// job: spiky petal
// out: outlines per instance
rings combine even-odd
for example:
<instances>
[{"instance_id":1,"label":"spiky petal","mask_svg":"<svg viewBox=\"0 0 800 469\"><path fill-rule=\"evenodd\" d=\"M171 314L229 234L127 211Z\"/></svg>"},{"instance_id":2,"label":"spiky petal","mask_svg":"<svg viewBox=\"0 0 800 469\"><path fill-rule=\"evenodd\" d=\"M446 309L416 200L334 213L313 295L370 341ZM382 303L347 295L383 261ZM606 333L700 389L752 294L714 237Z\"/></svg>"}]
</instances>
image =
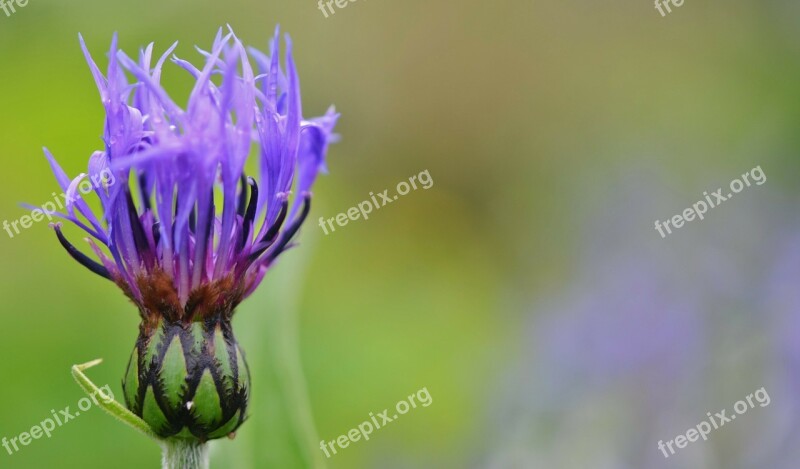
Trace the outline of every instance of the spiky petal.
<instances>
[{"instance_id":1,"label":"spiky petal","mask_svg":"<svg viewBox=\"0 0 800 469\"><path fill-rule=\"evenodd\" d=\"M104 148L90 156L87 173L70 180L47 149L44 153L67 200L65 212L57 214L85 231L98 263L75 247L62 233L61 224L53 224L60 243L75 260L96 274L114 281L139 308L142 319L139 335L123 385L128 406L162 437L205 441L231 433L244 421L250 380L242 352L234 338L230 323L235 307L254 291L275 259L289 247L310 209L312 185L319 172L325 169L325 158L338 116L332 108L324 116L307 120L302 117L299 82L288 36L284 66L280 64L279 34L276 28L269 56L245 47L232 32L219 31L209 51L199 50L204 62L199 67L173 56L171 61L193 77L194 85L185 108L178 106L160 84L162 71L176 44L155 60L152 43L140 52L136 61L117 49L116 35L112 41L107 72L102 74L81 37L80 44L99 92L106 116L103 134ZM90 183L100 202L101 212L96 214L77 192ZM258 180L245 174L245 165L255 145L258 159ZM256 63L258 74L251 67L251 57Z\"/></svg>"},{"instance_id":2,"label":"spiky petal","mask_svg":"<svg viewBox=\"0 0 800 469\"><path fill-rule=\"evenodd\" d=\"M318 173L325 170L325 158L338 115L332 108L323 117L304 119L302 115L299 81L288 36L284 65L280 64L280 39L277 28L268 55L244 47L232 31L219 31L209 51L199 50L204 62L199 67L173 56L171 61L193 77L194 85L185 108L178 107L161 85L162 70L177 43L155 60L152 43L140 52L136 61L117 49L116 35L112 41L107 72L103 74L89 53L82 37L80 42L106 112L103 137L105 148L90 157L88 171L71 181L49 152L45 152L59 183L67 193L75 195L79 182L91 179L103 211L98 215L78 196L62 216L84 230L96 244L93 248L100 262L92 261L70 244L59 230L59 240L83 266L116 282L139 307L144 319L153 322L160 317L188 321L223 310L230 310L256 289L269 265L289 246L310 207L311 188ZM258 155L259 181L245 176L245 166L254 145Z\"/></svg>"}]
</instances>

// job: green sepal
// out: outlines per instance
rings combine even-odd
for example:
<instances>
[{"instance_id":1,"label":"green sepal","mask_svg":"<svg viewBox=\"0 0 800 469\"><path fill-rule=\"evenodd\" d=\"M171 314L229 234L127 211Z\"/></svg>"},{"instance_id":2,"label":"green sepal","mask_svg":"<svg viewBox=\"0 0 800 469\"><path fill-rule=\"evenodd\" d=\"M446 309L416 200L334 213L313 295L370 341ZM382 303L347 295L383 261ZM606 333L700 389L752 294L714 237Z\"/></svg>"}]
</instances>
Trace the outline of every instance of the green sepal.
<instances>
[{"instance_id":1,"label":"green sepal","mask_svg":"<svg viewBox=\"0 0 800 469\"><path fill-rule=\"evenodd\" d=\"M176 409L180 406L185 388L187 384L186 380L188 376L186 359L179 335L174 335L165 354L158 372L159 383L161 384L161 395L168 405L170 409Z\"/></svg>"}]
</instances>

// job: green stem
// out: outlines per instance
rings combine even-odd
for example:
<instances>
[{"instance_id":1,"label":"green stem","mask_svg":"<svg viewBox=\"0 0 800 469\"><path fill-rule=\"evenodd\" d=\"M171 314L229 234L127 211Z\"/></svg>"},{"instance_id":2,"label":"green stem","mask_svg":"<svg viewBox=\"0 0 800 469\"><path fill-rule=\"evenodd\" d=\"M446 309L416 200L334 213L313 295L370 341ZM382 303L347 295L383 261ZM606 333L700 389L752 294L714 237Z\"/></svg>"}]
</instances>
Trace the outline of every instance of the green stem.
<instances>
[{"instance_id":1,"label":"green stem","mask_svg":"<svg viewBox=\"0 0 800 469\"><path fill-rule=\"evenodd\" d=\"M162 465L163 469L209 469L209 460L208 445L194 441L182 440L170 440L163 443L163 452Z\"/></svg>"},{"instance_id":2,"label":"green stem","mask_svg":"<svg viewBox=\"0 0 800 469\"><path fill-rule=\"evenodd\" d=\"M308 467L316 469L324 469L326 465L321 452L317 450L317 441L319 440L314 423L308 389L303 371L298 336L296 312L298 308L295 304L281 312L281 337L277 340L281 358L278 362L278 374L281 378L280 383L283 387L284 397L287 401L292 423L298 440L304 448L302 454Z\"/></svg>"},{"instance_id":3,"label":"green stem","mask_svg":"<svg viewBox=\"0 0 800 469\"><path fill-rule=\"evenodd\" d=\"M325 469L327 465L322 452L317 448L319 439L312 414L310 398L301 360L298 328L299 294L297 290L300 283L300 269L296 269L291 276L284 277L284 281L288 284L284 290L285 294L280 296L276 316L277 326L274 330L275 334L272 342L275 347L276 377L287 405L287 409L297 442L301 449L301 456L306 467L314 469ZM308 262L299 262L301 266L306 266ZM304 260L308 259L308 254L304 254Z\"/></svg>"}]
</instances>

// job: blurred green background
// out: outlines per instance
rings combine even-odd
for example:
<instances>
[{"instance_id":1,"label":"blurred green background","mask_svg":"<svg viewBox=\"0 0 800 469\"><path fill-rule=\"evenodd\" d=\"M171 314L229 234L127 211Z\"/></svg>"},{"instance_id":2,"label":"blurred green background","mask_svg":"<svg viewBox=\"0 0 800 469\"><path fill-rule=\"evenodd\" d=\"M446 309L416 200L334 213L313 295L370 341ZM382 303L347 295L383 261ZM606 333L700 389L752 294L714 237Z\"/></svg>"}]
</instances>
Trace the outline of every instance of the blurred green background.
<instances>
[{"instance_id":1,"label":"blurred green background","mask_svg":"<svg viewBox=\"0 0 800 469\"><path fill-rule=\"evenodd\" d=\"M253 371L252 412L236 440L215 443L211 467L258 468L328 467L337 468L593 467L764 467L729 452L750 435L772 431L789 439L797 428L757 416L721 432L690 455L662 461L654 445L701 421L707 409L722 408L769 382L766 372L783 377L795 372L775 350L772 324L787 324L766 314L774 263L783 257L778 239L791 238L797 223L800 104L800 7L792 1L701 2L690 0L663 19L649 1L358 1L326 19L313 1L71 2L31 0L9 18L0 11L0 218L12 221L27 213L18 203L42 204L59 191L40 149L47 145L71 177L85 170L89 155L101 145L103 111L76 37L81 32L102 70L112 33L119 32L121 48L130 55L153 40L158 54L178 39L177 56L197 61L193 45L208 47L218 27L230 24L245 43L264 49L276 23L293 36L306 116L320 115L332 103L343 116L337 129L343 139L329 151L329 174L317 182L312 213L300 236L300 247L284 254L257 294L240 306L234 325ZM79 268L66 254L44 222L12 238L0 232L0 351L0 436L15 437L59 409L75 406L83 394L68 373L71 365L100 357L106 361L88 374L121 397L121 379L137 334L138 315L115 286ZM648 411L686 414L639 442L619 439L640 433L627 405L651 391L643 379L626 380L641 369L601 374L617 384L575 399L571 392L594 383L585 368L569 365L592 355L595 341L617 342L652 331L647 319L631 330L599 327L582 335L561 331L574 356L543 346L540 324L581 308L552 305L586 296L587 320L600 322L617 311L613 301L586 293L610 280L630 278L631 309L647 314L659 306L651 296L636 297L636 280L654 266L666 269L655 277L667 297L685 297L697 308L677 308L703 323L686 326L705 347L676 366L680 377L688 364L718 369L706 382L687 378L675 393L690 401L649 403ZM0 467L158 467L159 448L95 408L11 456L0 449ZM653 229L654 219L664 220L758 164L769 179L663 240ZM326 236L315 223L319 216L330 217L427 168L435 184ZM325 460L317 440L333 439L424 386L434 401ZM164 81L181 104L189 93L183 71L167 64ZM687 349L688 336L678 332L664 340L663 357ZM776 400L769 409L779 415L796 415L798 408ZM752 453L790 456L791 450L757 447ZM715 270L738 278L714 289ZM616 253L644 264L616 268ZM567 417L586 422L576 431L564 423ZM565 390L549 385L573 373ZM781 279L790 286L799 272L790 269ZM621 354L639 357L638 341ZM643 368L659 369L658 353ZM659 276L689 281L675 286ZM697 261L699 252L719 256ZM800 301L787 314L796 316Z\"/></svg>"}]
</instances>

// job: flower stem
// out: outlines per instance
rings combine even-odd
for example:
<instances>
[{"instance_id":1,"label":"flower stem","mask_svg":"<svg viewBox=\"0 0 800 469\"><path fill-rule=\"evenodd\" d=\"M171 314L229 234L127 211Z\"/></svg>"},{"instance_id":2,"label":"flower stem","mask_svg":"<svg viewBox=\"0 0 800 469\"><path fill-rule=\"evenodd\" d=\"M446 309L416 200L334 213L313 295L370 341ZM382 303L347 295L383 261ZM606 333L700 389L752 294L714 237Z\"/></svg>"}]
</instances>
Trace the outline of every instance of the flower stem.
<instances>
[{"instance_id":1,"label":"flower stem","mask_svg":"<svg viewBox=\"0 0 800 469\"><path fill-rule=\"evenodd\" d=\"M207 444L200 443L195 441L181 440L172 440L164 442L163 451L162 465L163 469L209 469L209 456Z\"/></svg>"}]
</instances>

